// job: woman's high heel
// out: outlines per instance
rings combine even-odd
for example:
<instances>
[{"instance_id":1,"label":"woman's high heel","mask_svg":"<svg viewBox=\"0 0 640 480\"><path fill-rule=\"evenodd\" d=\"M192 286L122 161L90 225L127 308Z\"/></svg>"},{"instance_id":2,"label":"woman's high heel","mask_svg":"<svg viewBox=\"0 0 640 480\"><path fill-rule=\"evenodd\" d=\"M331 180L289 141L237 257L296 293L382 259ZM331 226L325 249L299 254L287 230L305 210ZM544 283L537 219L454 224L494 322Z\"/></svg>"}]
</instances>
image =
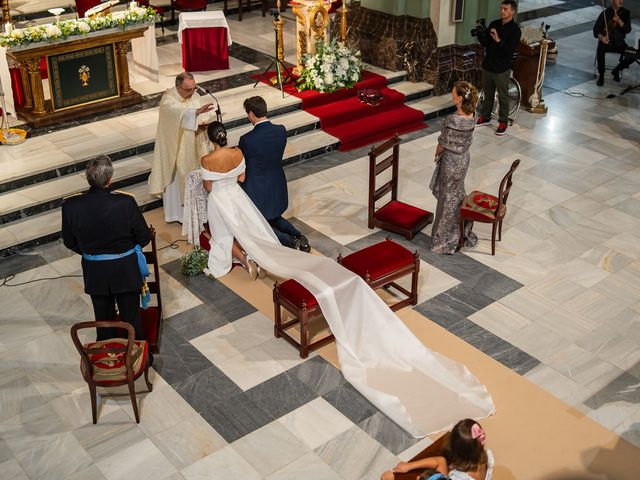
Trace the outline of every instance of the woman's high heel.
<instances>
[{"instance_id":1,"label":"woman's high heel","mask_svg":"<svg viewBox=\"0 0 640 480\"><path fill-rule=\"evenodd\" d=\"M246 254L245 255L245 267L250 275L251 279L255 281L258 277L258 266L253 259Z\"/></svg>"}]
</instances>

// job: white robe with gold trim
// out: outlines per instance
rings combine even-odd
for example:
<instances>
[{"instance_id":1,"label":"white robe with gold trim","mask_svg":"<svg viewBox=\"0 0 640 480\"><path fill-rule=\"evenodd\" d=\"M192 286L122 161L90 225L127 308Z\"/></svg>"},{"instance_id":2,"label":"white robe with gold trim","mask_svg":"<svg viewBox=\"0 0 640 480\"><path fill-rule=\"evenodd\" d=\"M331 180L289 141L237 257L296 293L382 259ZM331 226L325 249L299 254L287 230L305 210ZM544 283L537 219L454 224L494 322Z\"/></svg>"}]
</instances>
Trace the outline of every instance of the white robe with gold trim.
<instances>
[{"instance_id":1,"label":"white robe with gold trim","mask_svg":"<svg viewBox=\"0 0 640 480\"><path fill-rule=\"evenodd\" d=\"M182 98L176 88L172 86L163 96L160 103L156 137L151 173L148 181L150 193L154 195L163 195L165 214L165 221L182 221L182 208L184 197L184 186L185 176L189 173L200 168L200 158L209 152L206 130L198 129L198 125L203 125L215 120L215 112L209 112L196 116L196 111L201 105L201 97L196 93L189 99Z\"/></svg>"}]
</instances>

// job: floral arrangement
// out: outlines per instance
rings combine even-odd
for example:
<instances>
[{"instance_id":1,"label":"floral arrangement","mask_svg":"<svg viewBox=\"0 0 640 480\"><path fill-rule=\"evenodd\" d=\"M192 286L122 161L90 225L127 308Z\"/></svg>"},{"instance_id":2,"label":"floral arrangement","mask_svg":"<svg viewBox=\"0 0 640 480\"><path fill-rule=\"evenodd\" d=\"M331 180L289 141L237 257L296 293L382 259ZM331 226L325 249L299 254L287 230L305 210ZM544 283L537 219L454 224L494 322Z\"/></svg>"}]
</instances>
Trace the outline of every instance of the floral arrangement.
<instances>
[{"instance_id":1,"label":"floral arrangement","mask_svg":"<svg viewBox=\"0 0 640 480\"><path fill-rule=\"evenodd\" d=\"M191 276L195 276L199 274L207 267L208 261L208 252L204 250L199 246L195 246L191 251L182 256L181 261L181 272L186 275Z\"/></svg>"},{"instance_id":2,"label":"floral arrangement","mask_svg":"<svg viewBox=\"0 0 640 480\"><path fill-rule=\"evenodd\" d=\"M300 91L313 89L323 93L330 93L342 88L352 88L360 79L363 66L360 56L360 52L348 48L345 44L334 39L329 44L319 41L316 46L316 54L305 54L302 58L304 69L298 80L297 88Z\"/></svg>"},{"instance_id":3,"label":"floral arrangement","mask_svg":"<svg viewBox=\"0 0 640 480\"><path fill-rule=\"evenodd\" d=\"M27 45L42 42L68 39L68 37L87 34L91 32L113 28L124 28L128 26L157 20L156 12L150 7L136 7L125 11L92 18L85 18L77 20L64 20L51 24L32 26L22 29L16 29L7 34L0 35L0 45L9 47Z\"/></svg>"}]
</instances>

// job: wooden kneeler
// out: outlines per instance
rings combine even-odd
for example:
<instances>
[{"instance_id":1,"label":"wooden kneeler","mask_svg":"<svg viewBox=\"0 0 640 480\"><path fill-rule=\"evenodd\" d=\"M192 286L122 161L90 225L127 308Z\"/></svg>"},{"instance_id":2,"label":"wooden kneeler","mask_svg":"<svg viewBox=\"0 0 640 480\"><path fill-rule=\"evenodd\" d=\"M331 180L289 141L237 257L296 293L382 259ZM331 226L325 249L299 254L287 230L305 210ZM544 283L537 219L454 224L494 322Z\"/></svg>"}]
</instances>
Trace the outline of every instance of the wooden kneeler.
<instances>
[{"instance_id":1,"label":"wooden kneeler","mask_svg":"<svg viewBox=\"0 0 640 480\"><path fill-rule=\"evenodd\" d=\"M406 236L407 240L412 240L416 233L433 221L433 213L397 200L398 194L399 164L399 147L401 140L397 133L395 136L377 147L372 147L369 156L369 186L368 209L368 228L372 229L376 227ZM392 168L392 179L376 189L376 176L388 169ZM382 207L376 210L375 202L389 193L391 193L391 200ZM392 150L391 154L378 162L378 158L390 150Z\"/></svg>"},{"instance_id":2,"label":"wooden kneeler","mask_svg":"<svg viewBox=\"0 0 640 480\"><path fill-rule=\"evenodd\" d=\"M282 337L298 349L302 358L307 358L309 351L334 341L334 335L330 334L312 343L309 343L308 323L311 318L320 316L322 312L316 298L303 286L294 280L288 280L280 284L274 283L273 297L275 312L274 336L278 338ZM300 327L300 338L299 342L286 331L298 323ZM283 323L281 306L294 315L293 319Z\"/></svg>"}]
</instances>

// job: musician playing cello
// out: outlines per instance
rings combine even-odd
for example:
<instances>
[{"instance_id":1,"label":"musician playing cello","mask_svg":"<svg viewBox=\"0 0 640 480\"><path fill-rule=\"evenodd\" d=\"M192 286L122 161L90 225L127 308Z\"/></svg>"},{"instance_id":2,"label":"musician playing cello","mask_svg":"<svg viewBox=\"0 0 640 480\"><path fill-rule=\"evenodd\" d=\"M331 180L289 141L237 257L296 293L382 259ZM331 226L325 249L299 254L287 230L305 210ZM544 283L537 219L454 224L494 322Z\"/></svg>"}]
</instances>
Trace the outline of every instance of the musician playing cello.
<instances>
[{"instance_id":1,"label":"musician playing cello","mask_svg":"<svg viewBox=\"0 0 640 480\"><path fill-rule=\"evenodd\" d=\"M623 54L628 47L625 41L625 37L631 30L630 10L623 8L623 0L611 0L611 6L605 9L598 17L594 25L593 30L594 37L598 38L597 53L597 65L599 76L597 82L598 87L604 85L605 60L605 52L613 52ZM619 63L612 71L614 81L619 82L621 70L628 68L634 60L623 57Z\"/></svg>"}]
</instances>

